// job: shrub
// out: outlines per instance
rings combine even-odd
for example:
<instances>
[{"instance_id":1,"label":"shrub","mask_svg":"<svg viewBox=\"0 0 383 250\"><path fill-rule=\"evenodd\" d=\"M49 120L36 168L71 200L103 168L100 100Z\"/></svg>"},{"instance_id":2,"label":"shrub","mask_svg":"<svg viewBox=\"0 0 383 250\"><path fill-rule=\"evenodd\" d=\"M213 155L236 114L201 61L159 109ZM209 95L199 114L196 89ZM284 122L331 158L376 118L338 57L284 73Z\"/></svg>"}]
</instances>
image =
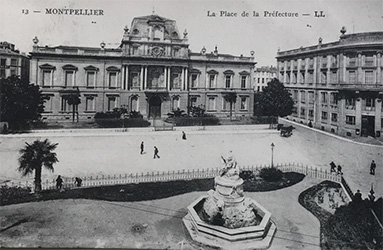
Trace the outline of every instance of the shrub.
<instances>
[{"instance_id":1,"label":"shrub","mask_svg":"<svg viewBox=\"0 0 383 250\"><path fill-rule=\"evenodd\" d=\"M252 171L248 170L243 170L239 173L239 177L243 179L243 180L247 180L254 179L255 176L254 175Z\"/></svg>"},{"instance_id":2,"label":"shrub","mask_svg":"<svg viewBox=\"0 0 383 250\"><path fill-rule=\"evenodd\" d=\"M9 187L4 185L0 187L0 204L4 205L7 204L11 204L18 200L23 199L29 196L30 196L31 190L29 187L25 188L21 187Z\"/></svg>"},{"instance_id":3,"label":"shrub","mask_svg":"<svg viewBox=\"0 0 383 250\"><path fill-rule=\"evenodd\" d=\"M122 109L115 109L111 112L99 112L95 114L95 121L98 126L104 128L110 128L131 127L146 127L150 126L150 122L144 119L140 112L136 111L131 111L129 114L125 109L121 108Z\"/></svg>"},{"instance_id":4,"label":"shrub","mask_svg":"<svg viewBox=\"0 0 383 250\"><path fill-rule=\"evenodd\" d=\"M271 168L262 168L260 171L259 176L266 181L270 182L274 182L278 181L282 179L283 175L282 171L274 167L269 167Z\"/></svg>"}]
</instances>

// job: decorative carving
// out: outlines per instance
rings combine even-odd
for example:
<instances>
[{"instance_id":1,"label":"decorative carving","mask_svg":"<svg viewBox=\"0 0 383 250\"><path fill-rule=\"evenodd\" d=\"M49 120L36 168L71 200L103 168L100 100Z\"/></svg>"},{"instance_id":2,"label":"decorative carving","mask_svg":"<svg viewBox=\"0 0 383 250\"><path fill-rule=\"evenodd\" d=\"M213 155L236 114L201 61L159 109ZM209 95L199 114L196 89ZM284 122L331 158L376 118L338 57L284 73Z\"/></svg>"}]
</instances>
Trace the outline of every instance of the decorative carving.
<instances>
[{"instance_id":1,"label":"decorative carving","mask_svg":"<svg viewBox=\"0 0 383 250\"><path fill-rule=\"evenodd\" d=\"M152 47L151 51L151 55L157 57L165 56L164 55L164 49L163 47L155 46L156 47Z\"/></svg>"},{"instance_id":2,"label":"decorative carving","mask_svg":"<svg viewBox=\"0 0 383 250\"><path fill-rule=\"evenodd\" d=\"M39 40L36 35L33 39L33 43L37 45L39 41Z\"/></svg>"}]
</instances>

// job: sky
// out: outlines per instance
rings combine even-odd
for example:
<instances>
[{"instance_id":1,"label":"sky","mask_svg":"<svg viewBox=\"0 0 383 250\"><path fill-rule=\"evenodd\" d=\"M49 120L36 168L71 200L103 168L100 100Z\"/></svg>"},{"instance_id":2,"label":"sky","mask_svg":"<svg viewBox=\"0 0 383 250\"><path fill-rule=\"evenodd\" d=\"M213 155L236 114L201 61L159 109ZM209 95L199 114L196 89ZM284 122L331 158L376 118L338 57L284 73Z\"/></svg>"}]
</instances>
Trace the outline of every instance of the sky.
<instances>
[{"instance_id":1,"label":"sky","mask_svg":"<svg viewBox=\"0 0 383 250\"><path fill-rule=\"evenodd\" d=\"M353 33L377 31L383 31L383 0L377 0L245 0L69 0L2 0L0 8L0 41L12 42L20 51L28 53L32 50L32 39L37 35L40 46L55 46L62 45L99 47L101 42L105 42L108 48L117 48L122 40L124 26L130 28L133 17L149 15L153 13L176 21L180 34L187 30L189 47L193 52L200 52L203 46L211 53L216 45L220 53L249 56L251 51L255 52L257 66L275 65L278 48L282 51L317 44L319 36L323 39L323 43L332 42L339 40L341 26L345 26L348 34ZM103 16L58 15L47 14L46 9L96 9L103 10ZM265 17L265 11L272 13L276 11L283 13L297 13L299 17ZM321 13L323 17L315 17L315 11ZM242 12L249 13L248 17L242 16ZM226 11L225 15L221 16L221 11ZM254 18L254 12L260 16ZM234 12L238 16L230 16Z\"/></svg>"}]
</instances>

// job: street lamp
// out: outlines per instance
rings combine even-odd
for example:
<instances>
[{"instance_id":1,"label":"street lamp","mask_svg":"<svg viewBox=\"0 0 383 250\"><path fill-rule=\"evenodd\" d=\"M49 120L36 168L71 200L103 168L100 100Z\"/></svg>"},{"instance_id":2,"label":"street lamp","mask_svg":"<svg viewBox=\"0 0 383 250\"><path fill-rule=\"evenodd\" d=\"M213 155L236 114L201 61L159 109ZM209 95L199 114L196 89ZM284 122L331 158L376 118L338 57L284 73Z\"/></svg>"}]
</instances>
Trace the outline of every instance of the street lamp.
<instances>
[{"instance_id":1,"label":"street lamp","mask_svg":"<svg viewBox=\"0 0 383 250\"><path fill-rule=\"evenodd\" d=\"M273 167L273 151L275 146L274 143L271 143L271 152L272 150L271 158L271 167Z\"/></svg>"}]
</instances>

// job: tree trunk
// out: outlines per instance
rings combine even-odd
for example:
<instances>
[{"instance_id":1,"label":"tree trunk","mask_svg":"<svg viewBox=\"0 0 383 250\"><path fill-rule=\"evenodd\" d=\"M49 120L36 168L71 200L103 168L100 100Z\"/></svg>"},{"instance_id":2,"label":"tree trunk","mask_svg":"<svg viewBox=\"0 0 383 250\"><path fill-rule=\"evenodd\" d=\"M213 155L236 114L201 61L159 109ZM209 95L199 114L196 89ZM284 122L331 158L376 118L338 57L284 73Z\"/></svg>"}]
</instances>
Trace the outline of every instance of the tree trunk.
<instances>
[{"instance_id":1,"label":"tree trunk","mask_svg":"<svg viewBox=\"0 0 383 250\"><path fill-rule=\"evenodd\" d=\"M75 119L75 106L73 103L72 108L72 123L74 123Z\"/></svg>"},{"instance_id":2,"label":"tree trunk","mask_svg":"<svg viewBox=\"0 0 383 250\"><path fill-rule=\"evenodd\" d=\"M35 192L40 192L42 188L41 181L41 173L42 169L40 165L39 167L36 167L35 172Z\"/></svg>"}]
</instances>

